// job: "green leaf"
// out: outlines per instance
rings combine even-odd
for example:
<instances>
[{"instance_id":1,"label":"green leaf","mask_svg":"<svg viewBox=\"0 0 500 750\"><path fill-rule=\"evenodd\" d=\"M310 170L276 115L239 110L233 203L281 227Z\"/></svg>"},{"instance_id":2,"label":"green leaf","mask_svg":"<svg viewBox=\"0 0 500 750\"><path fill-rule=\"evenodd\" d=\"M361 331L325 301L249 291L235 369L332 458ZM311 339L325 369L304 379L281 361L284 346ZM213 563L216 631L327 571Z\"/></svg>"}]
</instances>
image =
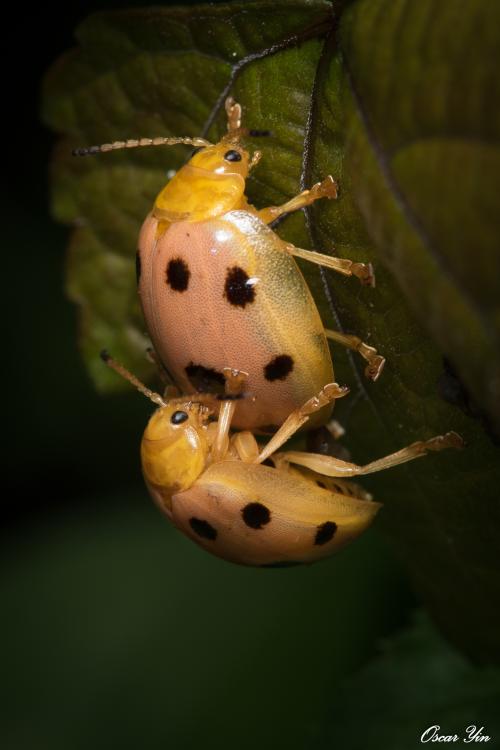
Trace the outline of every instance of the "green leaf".
<instances>
[{"instance_id":1,"label":"green leaf","mask_svg":"<svg viewBox=\"0 0 500 750\"><path fill-rule=\"evenodd\" d=\"M408 565L419 592L448 636L476 659L500 659L499 454L497 446L500 421L499 327L500 255L495 249L500 217L493 204L498 191L498 138L500 124L494 98L499 89L500 5L479 0L440 0L356 0L350 3L304 2L251 2L190 8L106 13L91 17L78 31L79 47L57 63L46 79L44 119L64 136L53 159L54 211L59 220L76 225L70 250L68 292L81 306L83 353L100 389L123 387L98 361L99 348L107 347L143 379L153 372L144 359L145 333L137 302L133 265L138 230L169 170L178 167L187 156L181 148L130 151L77 160L70 157L72 147L143 135L208 135L213 141L225 131L223 101L230 91L243 105L246 124L254 128L269 128L274 136L259 145L265 155L248 186L251 199L260 206L281 202L329 172L340 181L339 200L317 204L306 215L289 216L277 230L294 244L373 263L378 276L375 290L301 264L326 324L360 336L387 356L387 367L377 384L364 380L360 361L335 347L336 380L350 384L353 394L338 405L337 418L349 428L345 441L358 463L392 452L413 441L455 428L469 444L464 453L442 453L363 481L386 506L379 521Z\"/></svg>"},{"instance_id":2,"label":"green leaf","mask_svg":"<svg viewBox=\"0 0 500 750\"><path fill-rule=\"evenodd\" d=\"M55 64L45 83L44 118L54 129L65 134L54 161L54 213L60 221L77 225L70 247L68 274L68 293L80 305L82 327L81 348L96 385L105 391L127 388L99 360L99 350L108 348L141 378L152 378L153 368L145 359L146 338L130 258L135 254L137 233L170 169L181 165L187 154L185 147L111 155L109 159L74 159L70 153L75 146L148 133L194 135L208 131L216 119L218 134L225 130L223 103L234 81L240 80L245 72L290 55L294 77L289 79L281 64L278 68L282 86L290 86L295 104L299 106L293 133L289 131L295 120L279 115L280 123L269 120L267 102L250 114L253 123L270 125L286 139L278 151L279 138L269 152L268 166L278 159L280 173L286 161L288 169L278 182L280 196L296 189L299 172L302 118L309 101L315 58L321 47L321 39L331 24L332 6L324 0L274 3L271 21L268 3L261 0L225 6L127 11L93 16L80 27L77 34L80 47ZM303 86L301 66L307 78Z\"/></svg>"},{"instance_id":3,"label":"green leaf","mask_svg":"<svg viewBox=\"0 0 500 750\"><path fill-rule=\"evenodd\" d=\"M469 737L481 729L481 735L490 737L487 748L500 748L500 669L491 667L481 668L474 667L439 638L427 619L420 615L412 628L385 643L381 654L346 683L332 696L330 709L325 717L325 726L330 727L317 748L347 747L351 750L365 750L369 737L369 746L375 750L417 750L422 747L421 736L432 727L439 726L438 735L458 736L457 745L467 744L476 745ZM467 733L468 727L476 727L475 731Z\"/></svg>"}]
</instances>

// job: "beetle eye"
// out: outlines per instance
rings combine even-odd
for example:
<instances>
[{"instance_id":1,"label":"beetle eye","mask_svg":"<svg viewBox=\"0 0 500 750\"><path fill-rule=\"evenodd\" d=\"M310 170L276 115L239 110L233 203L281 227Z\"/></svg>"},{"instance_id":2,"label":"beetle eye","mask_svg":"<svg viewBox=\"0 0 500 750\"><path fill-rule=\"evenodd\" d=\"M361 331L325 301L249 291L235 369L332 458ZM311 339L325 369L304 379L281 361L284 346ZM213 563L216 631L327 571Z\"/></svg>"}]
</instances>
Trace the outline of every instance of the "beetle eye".
<instances>
[{"instance_id":1,"label":"beetle eye","mask_svg":"<svg viewBox=\"0 0 500 750\"><path fill-rule=\"evenodd\" d=\"M188 415L186 412L182 411L177 411L172 414L171 419L172 420L170 420L172 424L177 425L181 424L187 420L188 419Z\"/></svg>"},{"instance_id":2,"label":"beetle eye","mask_svg":"<svg viewBox=\"0 0 500 750\"><path fill-rule=\"evenodd\" d=\"M228 161L233 162L241 161L242 158L241 153L235 150L230 150L224 154L224 159Z\"/></svg>"}]
</instances>

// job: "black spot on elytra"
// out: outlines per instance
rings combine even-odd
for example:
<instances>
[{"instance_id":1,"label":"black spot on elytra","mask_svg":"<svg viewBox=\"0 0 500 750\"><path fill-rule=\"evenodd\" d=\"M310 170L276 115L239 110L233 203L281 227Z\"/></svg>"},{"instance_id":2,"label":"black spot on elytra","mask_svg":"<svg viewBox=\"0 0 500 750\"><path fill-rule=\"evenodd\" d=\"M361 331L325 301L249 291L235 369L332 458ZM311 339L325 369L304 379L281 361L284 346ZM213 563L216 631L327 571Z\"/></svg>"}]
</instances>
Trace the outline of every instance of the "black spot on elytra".
<instances>
[{"instance_id":1,"label":"black spot on elytra","mask_svg":"<svg viewBox=\"0 0 500 750\"><path fill-rule=\"evenodd\" d=\"M246 525L254 529L261 529L271 521L271 514L268 508L259 502L253 502L246 505L241 511L243 519Z\"/></svg>"},{"instance_id":2,"label":"black spot on elytra","mask_svg":"<svg viewBox=\"0 0 500 750\"><path fill-rule=\"evenodd\" d=\"M137 248L135 261L136 275L136 279L137 285L139 284L141 275L141 263L140 250L138 249Z\"/></svg>"},{"instance_id":3,"label":"black spot on elytra","mask_svg":"<svg viewBox=\"0 0 500 750\"><path fill-rule=\"evenodd\" d=\"M235 266L227 269L227 272L224 289L224 295L231 305L244 308L248 304L252 303L255 299L255 289L253 284L249 283L250 279L247 273L241 267Z\"/></svg>"},{"instance_id":4,"label":"black spot on elytra","mask_svg":"<svg viewBox=\"0 0 500 750\"><path fill-rule=\"evenodd\" d=\"M293 358L286 354L282 354L277 356L264 367L264 375L267 381L283 380L292 372L294 365Z\"/></svg>"},{"instance_id":5,"label":"black spot on elytra","mask_svg":"<svg viewBox=\"0 0 500 750\"><path fill-rule=\"evenodd\" d=\"M201 520L195 517L189 519L189 523L192 529L199 537L212 541L216 540L217 534L217 530L206 521L205 520Z\"/></svg>"},{"instance_id":6,"label":"black spot on elytra","mask_svg":"<svg viewBox=\"0 0 500 750\"><path fill-rule=\"evenodd\" d=\"M297 566L304 563L297 561L283 561L281 562L277 562L264 564L258 567L267 568L285 568Z\"/></svg>"},{"instance_id":7,"label":"black spot on elytra","mask_svg":"<svg viewBox=\"0 0 500 750\"><path fill-rule=\"evenodd\" d=\"M330 521L328 521L317 527L314 543L316 545L323 545L330 541L333 537L337 529L337 523Z\"/></svg>"},{"instance_id":8,"label":"black spot on elytra","mask_svg":"<svg viewBox=\"0 0 500 750\"><path fill-rule=\"evenodd\" d=\"M170 260L167 266L166 275L167 283L174 291L183 292L187 290L191 273L186 262L181 258L176 258L171 260Z\"/></svg>"},{"instance_id":9,"label":"black spot on elytra","mask_svg":"<svg viewBox=\"0 0 500 750\"><path fill-rule=\"evenodd\" d=\"M192 386L197 392L217 394L223 395L225 388L225 376L221 373L212 368L208 368L202 365L191 362L185 369L186 374Z\"/></svg>"}]
</instances>

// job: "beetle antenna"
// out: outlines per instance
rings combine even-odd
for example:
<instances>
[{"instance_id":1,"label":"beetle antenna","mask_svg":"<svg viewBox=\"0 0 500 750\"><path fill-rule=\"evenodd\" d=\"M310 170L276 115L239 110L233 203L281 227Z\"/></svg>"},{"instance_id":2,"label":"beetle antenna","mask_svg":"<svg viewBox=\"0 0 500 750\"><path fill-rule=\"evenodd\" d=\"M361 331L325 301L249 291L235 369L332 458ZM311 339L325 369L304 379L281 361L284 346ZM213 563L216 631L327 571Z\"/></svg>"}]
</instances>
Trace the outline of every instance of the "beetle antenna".
<instances>
[{"instance_id":1,"label":"beetle antenna","mask_svg":"<svg viewBox=\"0 0 500 750\"><path fill-rule=\"evenodd\" d=\"M254 152L248 165L248 170L250 171L257 165L260 160L262 156L262 152L258 150L254 151Z\"/></svg>"},{"instance_id":2,"label":"beetle antenna","mask_svg":"<svg viewBox=\"0 0 500 750\"><path fill-rule=\"evenodd\" d=\"M160 407L165 407L167 404L158 393L152 391L148 388L122 365L111 357L106 350L103 350L99 353L101 358L105 364L131 383L133 385L144 395Z\"/></svg>"},{"instance_id":3,"label":"beetle antenna","mask_svg":"<svg viewBox=\"0 0 500 750\"><path fill-rule=\"evenodd\" d=\"M241 127L241 120L242 112L241 105L236 102L232 97L228 97L225 101L225 107L227 118L227 128L228 132L226 138L230 140L232 139L239 140L239 138Z\"/></svg>"},{"instance_id":4,"label":"beetle antenna","mask_svg":"<svg viewBox=\"0 0 500 750\"><path fill-rule=\"evenodd\" d=\"M73 149L72 154L75 156L85 156L90 155L123 149L127 149L146 146L177 145L177 144L190 145L197 147L204 147L212 145L209 141L199 137L158 137L154 138L149 138L131 139L123 141L117 141L93 146Z\"/></svg>"},{"instance_id":5,"label":"beetle antenna","mask_svg":"<svg viewBox=\"0 0 500 750\"><path fill-rule=\"evenodd\" d=\"M241 126L242 112L241 105L236 102L232 97L228 97L225 101L225 107L227 118L227 133L222 140L228 142L238 143L243 138L247 136L252 137L265 137L273 135L270 130L250 129ZM256 161L253 166L257 163Z\"/></svg>"},{"instance_id":6,"label":"beetle antenna","mask_svg":"<svg viewBox=\"0 0 500 750\"><path fill-rule=\"evenodd\" d=\"M247 132L248 137L269 137L273 135L272 131L268 130L251 129L247 130Z\"/></svg>"}]
</instances>

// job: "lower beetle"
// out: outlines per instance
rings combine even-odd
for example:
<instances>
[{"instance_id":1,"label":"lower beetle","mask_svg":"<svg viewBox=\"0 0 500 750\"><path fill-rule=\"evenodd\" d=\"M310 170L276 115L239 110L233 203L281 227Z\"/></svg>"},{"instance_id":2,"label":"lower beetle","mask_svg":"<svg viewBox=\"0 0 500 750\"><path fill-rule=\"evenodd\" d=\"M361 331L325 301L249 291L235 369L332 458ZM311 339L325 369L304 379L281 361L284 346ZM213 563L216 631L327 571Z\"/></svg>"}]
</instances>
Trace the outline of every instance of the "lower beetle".
<instances>
[{"instance_id":1,"label":"lower beetle","mask_svg":"<svg viewBox=\"0 0 500 750\"><path fill-rule=\"evenodd\" d=\"M209 552L226 560L245 565L277 567L312 562L330 555L358 536L370 525L381 505L359 486L348 480L352 477L372 473L418 458L428 452L462 447L462 438L454 432L417 442L397 452L362 466L324 455L298 451L279 451L283 444L321 408L348 393L348 389L331 382L301 407L292 412L262 450L251 432L229 433L236 405L244 396L246 373L225 369L226 392L218 403L211 395L166 399L146 387L105 352L101 355L107 364L133 384L159 407L152 416L143 435L141 447L142 469L147 486L155 502L177 528Z\"/></svg>"}]
</instances>

